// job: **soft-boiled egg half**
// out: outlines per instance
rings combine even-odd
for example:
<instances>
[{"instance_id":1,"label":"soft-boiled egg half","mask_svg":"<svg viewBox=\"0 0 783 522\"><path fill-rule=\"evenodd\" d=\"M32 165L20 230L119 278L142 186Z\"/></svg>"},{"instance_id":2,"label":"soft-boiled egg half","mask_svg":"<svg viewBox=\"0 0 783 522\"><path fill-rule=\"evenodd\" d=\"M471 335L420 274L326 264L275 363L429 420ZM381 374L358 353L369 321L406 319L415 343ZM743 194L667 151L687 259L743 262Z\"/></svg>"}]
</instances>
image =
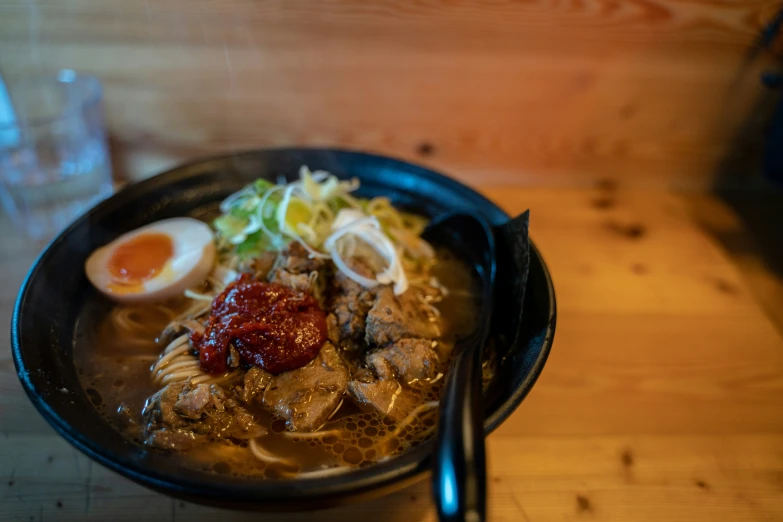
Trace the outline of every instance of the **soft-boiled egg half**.
<instances>
[{"instance_id":1,"label":"soft-boiled egg half","mask_svg":"<svg viewBox=\"0 0 783 522\"><path fill-rule=\"evenodd\" d=\"M156 222L125 234L105 246L94 251L85 263L86 275L94 287L115 301L129 303L160 301L180 295L186 290L202 282L212 270L216 255L213 235L208 225L192 218L174 218Z\"/></svg>"}]
</instances>

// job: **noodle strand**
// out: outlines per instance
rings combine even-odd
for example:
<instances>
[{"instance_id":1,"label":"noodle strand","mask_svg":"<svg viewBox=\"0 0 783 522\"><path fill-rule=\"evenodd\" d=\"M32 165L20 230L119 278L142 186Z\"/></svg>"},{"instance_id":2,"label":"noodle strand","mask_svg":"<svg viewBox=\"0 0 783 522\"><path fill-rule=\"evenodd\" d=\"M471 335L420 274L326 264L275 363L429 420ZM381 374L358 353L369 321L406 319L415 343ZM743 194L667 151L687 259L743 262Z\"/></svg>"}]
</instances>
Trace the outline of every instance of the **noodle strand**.
<instances>
[{"instance_id":1,"label":"noodle strand","mask_svg":"<svg viewBox=\"0 0 783 522\"><path fill-rule=\"evenodd\" d=\"M295 466L292 462L287 459L277 457L263 449L257 444L257 439L251 439L248 444L251 451L256 458L264 462L269 463L280 463L289 466L293 467Z\"/></svg>"}]
</instances>

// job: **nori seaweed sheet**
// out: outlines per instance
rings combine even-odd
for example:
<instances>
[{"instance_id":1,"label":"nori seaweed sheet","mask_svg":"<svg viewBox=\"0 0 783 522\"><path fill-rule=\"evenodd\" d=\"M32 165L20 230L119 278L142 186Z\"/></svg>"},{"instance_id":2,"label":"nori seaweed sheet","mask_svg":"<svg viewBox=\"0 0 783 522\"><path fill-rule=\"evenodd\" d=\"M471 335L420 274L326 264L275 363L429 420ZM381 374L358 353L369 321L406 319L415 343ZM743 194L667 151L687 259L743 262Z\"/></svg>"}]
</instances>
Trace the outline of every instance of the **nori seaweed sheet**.
<instances>
[{"instance_id":1,"label":"nori seaweed sheet","mask_svg":"<svg viewBox=\"0 0 783 522\"><path fill-rule=\"evenodd\" d=\"M525 293L530 265L529 226L529 209L523 213L495 229L497 264L496 273L494 318L493 322L495 326L505 325L497 331L507 330L508 325L518 326L522 320ZM520 328L516 328L509 346L513 349L517 347Z\"/></svg>"},{"instance_id":2,"label":"nori seaweed sheet","mask_svg":"<svg viewBox=\"0 0 783 522\"><path fill-rule=\"evenodd\" d=\"M504 365L503 361L525 349L520 338L523 334L521 329L526 286L530 267L529 224L529 210L503 224L494 228L494 234L496 246L496 270L491 334L484 349L483 379L484 383L485 407L489 408L501 393L507 380L513 377L502 370L509 365Z\"/></svg>"}]
</instances>

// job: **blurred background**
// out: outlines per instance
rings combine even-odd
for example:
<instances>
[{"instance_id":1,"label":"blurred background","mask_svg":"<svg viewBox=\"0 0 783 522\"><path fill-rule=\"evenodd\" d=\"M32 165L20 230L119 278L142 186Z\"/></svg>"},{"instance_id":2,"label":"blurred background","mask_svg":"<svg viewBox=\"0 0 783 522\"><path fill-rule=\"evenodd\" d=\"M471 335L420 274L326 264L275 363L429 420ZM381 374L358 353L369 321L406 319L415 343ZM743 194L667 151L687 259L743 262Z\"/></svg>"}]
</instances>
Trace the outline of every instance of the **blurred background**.
<instances>
[{"instance_id":1,"label":"blurred background","mask_svg":"<svg viewBox=\"0 0 783 522\"><path fill-rule=\"evenodd\" d=\"M421 2L202 0L3 0L0 4L0 73L6 78L64 67L94 74L105 83L107 116L117 176L132 179L148 176L183 159L230 150L297 144L348 147L382 152L426 163L469 182L586 186L607 179L639 186L702 188L719 185L757 186L764 129L777 102L759 76L779 68L774 49L763 49L763 29L775 19L780 2L764 0L568 0Z\"/></svg>"},{"instance_id":2,"label":"blurred background","mask_svg":"<svg viewBox=\"0 0 783 522\"><path fill-rule=\"evenodd\" d=\"M115 186L154 175L181 162L224 152L264 147L313 145L357 149L399 157L432 167L475 187L513 214L531 208L531 234L553 273L558 297L559 320L553 353L530 397L488 442L492 520L612 520L783 521L783 204L783 112L780 102L782 39L777 37L783 4L777 0L423 0L417 2L340 0L0 0L0 78L9 83L24 76L66 68L93 75L103 82L106 128ZM0 466L0 519L17 520L172 520L257 519L194 506L153 494L97 466L56 436L24 398L7 348L0 352ZM426 482L394 496L331 512L324 520L434 520ZM7 322L20 282L38 250L3 228L0 255L0 319ZM312 515L290 516L281 520L312 520Z\"/></svg>"}]
</instances>

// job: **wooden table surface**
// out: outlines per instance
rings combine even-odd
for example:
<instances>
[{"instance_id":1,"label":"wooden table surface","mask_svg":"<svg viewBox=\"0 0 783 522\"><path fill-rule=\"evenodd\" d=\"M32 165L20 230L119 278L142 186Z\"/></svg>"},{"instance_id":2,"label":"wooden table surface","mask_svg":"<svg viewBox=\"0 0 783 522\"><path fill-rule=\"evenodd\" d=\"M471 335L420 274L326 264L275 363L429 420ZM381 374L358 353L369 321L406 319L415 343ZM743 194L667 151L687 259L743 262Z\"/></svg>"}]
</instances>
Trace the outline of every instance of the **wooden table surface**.
<instances>
[{"instance_id":1,"label":"wooden table surface","mask_svg":"<svg viewBox=\"0 0 783 522\"><path fill-rule=\"evenodd\" d=\"M488 439L490 521L783 521L783 340L723 248L693 220L685 198L663 191L626 191L607 186L595 189L540 189L484 187L483 191L510 212L532 209L532 233L554 275L560 313L553 350L538 384L513 416ZM177 501L149 491L97 465L59 438L34 410L19 386L8 347L7 328L16 291L35 253L2 224L0 260L0 482L0 520L239 520L430 521L435 519L426 482L384 498L314 514L258 515L217 510Z\"/></svg>"},{"instance_id":2,"label":"wooden table surface","mask_svg":"<svg viewBox=\"0 0 783 522\"><path fill-rule=\"evenodd\" d=\"M767 124L780 95L762 84L759 75L780 70L783 38L777 38L777 53L759 50L760 41L771 37L765 26L776 18L781 3L776 0L433 0L416 2L343 0L0 0L0 75L6 78L65 67L97 75L105 85L105 110L117 165L131 171L154 172L199 154L273 146L316 145L378 151L421 162L465 179L502 184L538 182L571 186L609 177L625 182L674 187L712 186L717 168L723 169L722 183L745 179L758 157Z\"/></svg>"}]
</instances>

